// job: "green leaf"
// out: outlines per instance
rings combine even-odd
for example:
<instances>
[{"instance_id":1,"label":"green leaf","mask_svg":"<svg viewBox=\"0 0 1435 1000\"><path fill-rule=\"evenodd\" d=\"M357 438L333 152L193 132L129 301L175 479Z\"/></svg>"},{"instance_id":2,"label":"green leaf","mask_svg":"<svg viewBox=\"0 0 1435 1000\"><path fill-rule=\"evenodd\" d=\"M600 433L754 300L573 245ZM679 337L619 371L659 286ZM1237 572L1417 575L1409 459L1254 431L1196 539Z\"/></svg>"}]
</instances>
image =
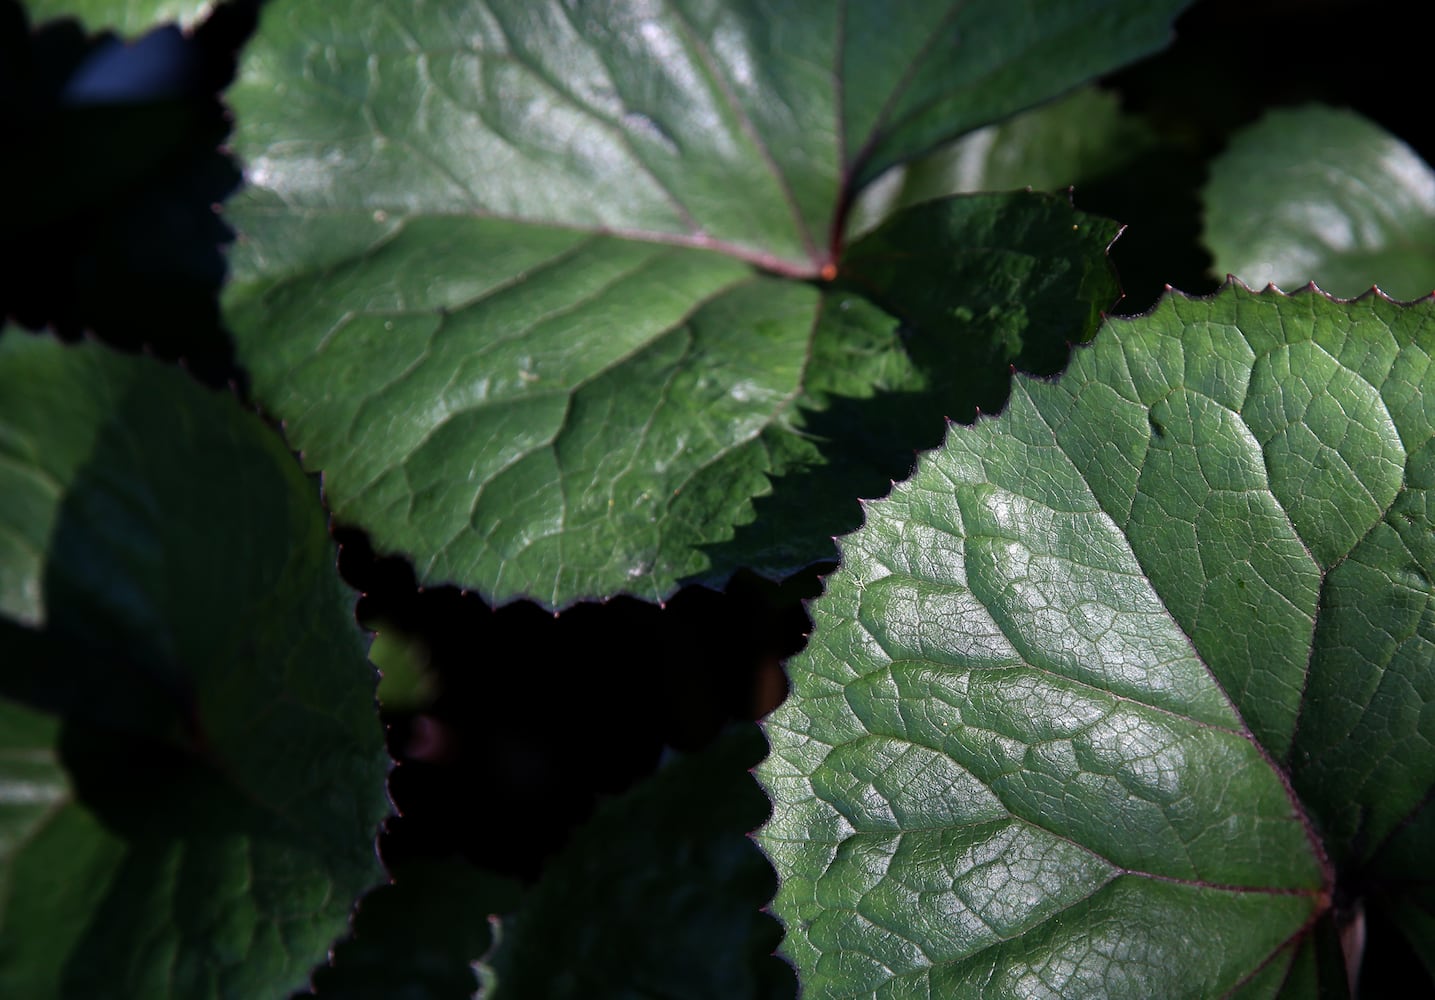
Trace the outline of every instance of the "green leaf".
<instances>
[{"instance_id":1,"label":"green leaf","mask_svg":"<svg viewBox=\"0 0 1435 1000\"><path fill-rule=\"evenodd\" d=\"M23 0L31 21L36 24L60 18L74 18L91 31L110 29L127 36L139 35L162 22L177 22L187 29L207 16L215 5L215 0Z\"/></svg>"},{"instance_id":2,"label":"green leaf","mask_svg":"<svg viewBox=\"0 0 1435 1000\"><path fill-rule=\"evenodd\" d=\"M399 865L392 884L377 889L361 901L354 922L354 934L335 947L330 965L315 972L313 995L326 1000L466 1000L479 988L474 962L492 946L490 916L514 910L522 892L517 884L461 861L415 861Z\"/></svg>"},{"instance_id":3,"label":"green leaf","mask_svg":"<svg viewBox=\"0 0 1435 1000\"><path fill-rule=\"evenodd\" d=\"M792 970L771 954L780 936L776 923L759 911L773 891L772 872L746 834L767 815L766 803L747 770L762 756L762 738L754 725L731 731L702 752L676 758L625 796L604 804L559 858L551 862L516 914L502 922L497 949L484 960L485 998L497 1000L509 997L661 997L682 1000L709 998L790 998L793 994Z\"/></svg>"},{"instance_id":4,"label":"green leaf","mask_svg":"<svg viewBox=\"0 0 1435 1000\"><path fill-rule=\"evenodd\" d=\"M737 5L611 3L578 7L450 0L420 8L397 2L369 5L342 23L311 3L268 7L233 96L250 187L229 212L240 232L226 312L257 392L325 482L336 515L364 526L382 548L412 555L424 580L454 580L498 601L528 595L552 605L623 591L662 599L683 579L721 580L736 568L707 551L728 541L800 448L799 414L842 375L812 368L832 292L819 280L847 274L850 248L839 239L853 197L882 171L957 135L1057 93L1160 44L1179 1L1039 2L1021 13L993 0L915 3L894 19L885 5L805 2L762 12ZM826 535L808 520L778 526L804 564L831 555ZM870 372L909 367L890 317ZM903 301L918 293L898 276L864 297ZM1079 341L1087 303L1063 323Z\"/></svg>"},{"instance_id":5,"label":"green leaf","mask_svg":"<svg viewBox=\"0 0 1435 1000\"><path fill-rule=\"evenodd\" d=\"M1205 237L1219 272L1233 274L1252 286L1271 283L1290 289L1312 281L1329 293L1350 297L1377 285L1392 297L1414 299L1435 290L1435 172L1404 142L1353 112L1317 106L1271 112L1264 120L1237 134L1226 153L1215 160L1204 196L1207 215Z\"/></svg>"},{"instance_id":6,"label":"green leaf","mask_svg":"<svg viewBox=\"0 0 1435 1000\"><path fill-rule=\"evenodd\" d=\"M0 581L0 810L0 994L7 996L245 997L278 994L299 987L345 926L353 899L380 878L373 837L388 808L384 785L387 763L374 705L375 679L352 615L354 595L340 583L318 493L275 434L225 397L201 389L175 370L90 345L71 348L11 331L0 337L0 536L6 573Z\"/></svg>"},{"instance_id":7,"label":"green leaf","mask_svg":"<svg viewBox=\"0 0 1435 1000\"><path fill-rule=\"evenodd\" d=\"M1102 250L1117 235L1117 224L1075 213L1064 198L1018 194L956 198L898 214L850 248L843 276L821 300L805 372L806 392L791 420L765 430L759 441L769 450L773 492L756 500L753 521L740 527L731 541L705 549L716 567L750 567L781 577L821 556L833 556L830 539L862 523L857 497L879 496L911 471L914 452L940 444L946 418L965 420L1002 409L1009 391L1011 368L1046 376L1064 367L1072 343L1086 341L1099 326L1101 312L1120 296L1117 280Z\"/></svg>"},{"instance_id":8,"label":"green leaf","mask_svg":"<svg viewBox=\"0 0 1435 1000\"><path fill-rule=\"evenodd\" d=\"M421 636L414 635L385 621L371 624L375 634L369 652L369 659L379 671L380 677L377 695L379 703L385 712L419 712L431 705L437 692L437 679L431 664L432 648Z\"/></svg>"},{"instance_id":9,"label":"green leaf","mask_svg":"<svg viewBox=\"0 0 1435 1000\"><path fill-rule=\"evenodd\" d=\"M973 132L909 164L893 168L867 188L855 204L849 224L850 232L864 232L899 208L952 194L1027 188L1055 192L1115 173L1155 145L1155 132L1137 117L1122 113L1117 95L1088 86L1049 104Z\"/></svg>"},{"instance_id":10,"label":"green leaf","mask_svg":"<svg viewBox=\"0 0 1435 1000\"><path fill-rule=\"evenodd\" d=\"M1205 179L1204 154L1190 136L1164 133L1156 121L1121 109L1117 95L1091 86L992 126L977 130L905 166L893 168L866 189L855 204L848 223L850 232L864 232L896 209L951 194L1030 187L1050 191L1070 189L1077 208L1123 222L1127 227L1110 251L1125 295L1114 308L1126 315L1147 311L1171 284L1194 293L1215 288L1205 277L1211 260L1199 246L1200 224L1199 188Z\"/></svg>"},{"instance_id":11,"label":"green leaf","mask_svg":"<svg viewBox=\"0 0 1435 1000\"><path fill-rule=\"evenodd\" d=\"M812 993L887 996L1027 995L1274 996L1293 983L1325 981L1332 956L1331 899L1384 905L1366 880L1414 888L1428 878L1428 864L1399 854L1417 842L1403 835L1435 789L1435 716L1421 710L1435 695L1432 522L1425 509L1435 430L1422 390L1435 342L1435 307L1231 289L1208 301L1169 297L1149 316L1109 323L1055 383L1018 378L1006 413L950 435L887 500L869 505L865 527L841 542L843 565L814 606L810 647L790 665L794 693L770 720L771 756L757 770L776 807L759 838L782 878L774 909L787 926L786 950ZM1429 942L1413 917L1410 937Z\"/></svg>"}]
</instances>

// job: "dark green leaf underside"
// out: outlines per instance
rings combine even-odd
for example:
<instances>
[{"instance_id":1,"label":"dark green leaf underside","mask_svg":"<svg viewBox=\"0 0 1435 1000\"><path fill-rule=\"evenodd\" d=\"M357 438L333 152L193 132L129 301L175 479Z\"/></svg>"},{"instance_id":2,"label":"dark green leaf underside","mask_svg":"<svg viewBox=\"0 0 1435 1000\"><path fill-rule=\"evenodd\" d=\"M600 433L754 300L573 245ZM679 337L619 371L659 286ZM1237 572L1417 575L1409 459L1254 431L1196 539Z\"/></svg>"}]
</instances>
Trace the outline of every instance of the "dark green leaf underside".
<instances>
[{"instance_id":1,"label":"dark green leaf underside","mask_svg":"<svg viewBox=\"0 0 1435 1000\"><path fill-rule=\"evenodd\" d=\"M1429 644L1431 522L1422 509L1433 427L1420 391L1435 338L1435 310L1372 298L1344 304L1319 295L1257 295L1237 286L1208 301L1169 297L1149 316L1109 323L1055 384L1019 379L1002 417L960 428L842 544L843 565L814 609L815 635L792 667L794 694L770 722L771 757L758 770L777 806L760 839L784 880L774 907L787 926L787 948L809 989L879 995L1028 995L1039 986L1054 995L1213 996L1245 983L1241 995L1271 996L1307 966L1295 958L1306 927L1328 906L1332 867L1382 862L1403 871L1390 838L1435 785L1434 728L1419 710L1434 679Z\"/></svg>"},{"instance_id":2,"label":"dark green leaf underside","mask_svg":"<svg viewBox=\"0 0 1435 1000\"><path fill-rule=\"evenodd\" d=\"M521 895L521 886L507 879L475 868L463 860L432 861L414 860L398 865L393 882L370 893L360 902L352 935L336 945L329 964L314 974L312 995L324 1000L470 1000L480 984L473 965L493 944L491 917L514 910Z\"/></svg>"},{"instance_id":3,"label":"dark green leaf underside","mask_svg":"<svg viewBox=\"0 0 1435 1000\"><path fill-rule=\"evenodd\" d=\"M318 493L271 430L226 398L202 390L173 369L92 346L72 347L10 331L0 337L0 536L24 556L0 584L0 714L0 886L0 994L7 996L237 997L279 994L297 988L345 926L352 900L380 876L372 840L388 806L383 787L387 761L374 709L375 680L352 616L353 596L340 583Z\"/></svg>"},{"instance_id":4,"label":"dark green leaf underside","mask_svg":"<svg viewBox=\"0 0 1435 1000\"><path fill-rule=\"evenodd\" d=\"M701 752L678 757L623 797L606 804L551 864L515 914L504 920L496 952L486 958L485 978L489 1000L512 998L664 997L673 1000L725 1000L732 997L785 1000L793 995L792 970L772 953L781 933L774 920L760 911L774 888L771 870L746 834L766 816L767 805L748 770L761 756L763 743L756 727L750 725L729 733Z\"/></svg>"},{"instance_id":5,"label":"dark green leaf underside","mask_svg":"<svg viewBox=\"0 0 1435 1000\"><path fill-rule=\"evenodd\" d=\"M883 5L806 3L760 12L736 6L447 2L416 8L404 3L370 4L340 28L323 9L297 2L270 6L233 93L251 188L231 207L240 235L227 311L260 398L279 415L311 467L322 469L336 513L367 528L383 547L412 555L426 579L458 581L498 600L528 595L553 605L624 591L661 599L685 579L722 579L744 562L789 568L831 555L828 533L851 526L848 512L772 525L783 551L759 550L739 538L725 562L720 552L776 477L826 463L805 444L800 412L846 376L821 370L825 291L809 283L852 256L839 240L852 195L880 172L948 138L1033 103L1161 43L1177 3L1042 1L1019 17L1002 3L921 2L894 19ZM888 317L858 343L885 342L864 369L872 378L909 365ZM1035 325L1064 325L1064 340L1084 339L1089 302ZM848 287L843 294L902 300L922 293L896 282L885 288ZM935 434L915 418L903 428L908 450ZM859 482L837 476L833 502L851 504ZM1016 285L1048 267L1017 265L1001 278ZM976 399L945 400L946 413L971 408ZM843 393L868 397L881 383L866 382Z\"/></svg>"}]
</instances>

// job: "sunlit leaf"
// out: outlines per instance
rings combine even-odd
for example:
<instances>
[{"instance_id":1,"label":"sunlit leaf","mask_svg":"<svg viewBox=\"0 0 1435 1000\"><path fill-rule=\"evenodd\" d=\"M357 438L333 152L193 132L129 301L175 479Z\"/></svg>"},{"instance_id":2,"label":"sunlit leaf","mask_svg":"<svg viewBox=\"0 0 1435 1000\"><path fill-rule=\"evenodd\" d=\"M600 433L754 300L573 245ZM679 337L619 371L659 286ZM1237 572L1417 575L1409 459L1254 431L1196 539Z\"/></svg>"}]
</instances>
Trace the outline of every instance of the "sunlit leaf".
<instances>
[{"instance_id":1,"label":"sunlit leaf","mask_svg":"<svg viewBox=\"0 0 1435 1000\"><path fill-rule=\"evenodd\" d=\"M865 282L842 235L853 198L881 172L953 137L1059 93L1164 41L1179 0L1008 3L923 0L894 16L886 4L800 2L761 10L730 4L616 2L576 6L448 0L433 4L375 3L340 20L321 4L270 4L232 93L250 188L229 210L240 233L227 312L258 394L324 481L337 516L365 527L382 548L412 555L424 580L460 582L497 601L527 595L552 605L625 591L661 600L683 580L719 581L754 559L736 530L754 519L753 498L799 486L854 442L839 439L811 448L803 414L847 376L823 364L848 346L822 347L835 295L860 298L865 317L855 342L872 373L912 367L900 338L903 305L928 293L895 268L883 286ZM850 528L865 478L837 475L831 491L773 500L778 510L817 503L816 516L770 523L788 551L757 553L762 566L804 564L830 556L832 527ZM1026 280L1088 262L1052 259L1069 251L1050 238L996 277L1019 300ZM1031 323L1079 342L1090 314L1110 304L1081 302ZM912 448L941 430L915 410L904 427L906 459L880 478L905 475ZM1023 232L1050 216L1038 200L992 206ZM952 305L973 310L986 290L952 285ZM1015 357L980 344L1002 378ZM977 404L959 395L941 403L949 414ZM1021 328L1018 306L999 325ZM871 381L842 395L873 396Z\"/></svg>"},{"instance_id":2,"label":"sunlit leaf","mask_svg":"<svg viewBox=\"0 0 1435 1000\"><path fill-rule=\"evenodd\" d=\"M1209 301L1170 297L1150 316L1109 323L1055 383L1019 378L1005 414L959 428L841 544L843 564L814 608L810 647L790 665L794 693L769 723L772 756L757 770L776 807L759 838L783 879L775 904L806 989L822 994L893 996L1274 996L1341 966L1334 920L1355 905L1392 908L1427 957L1430 937L1420 912L1429 852L1414 847L1435 782L1435 717L1421 710L1435 686L1435 536L1427 510L1435 430L1422 390L1435 344L1435 308L1372 298L1346 304L1312 293L1289 297L1231 288Z\"/></svg>"}]
</instances>

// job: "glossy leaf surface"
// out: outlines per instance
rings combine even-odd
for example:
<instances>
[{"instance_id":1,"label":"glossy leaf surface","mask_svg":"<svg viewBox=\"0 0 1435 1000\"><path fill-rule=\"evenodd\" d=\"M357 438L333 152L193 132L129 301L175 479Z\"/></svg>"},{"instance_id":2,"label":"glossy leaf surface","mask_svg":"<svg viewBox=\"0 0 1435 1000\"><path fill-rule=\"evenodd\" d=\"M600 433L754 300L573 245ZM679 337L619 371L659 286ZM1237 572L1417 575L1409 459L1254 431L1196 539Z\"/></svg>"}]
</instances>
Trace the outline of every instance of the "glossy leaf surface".
<instances>
[{"instance_id":1,"label":"glossy leaf surface","mask_svg":"<svg viewBox=\"0 0 1435 1000\"><path fill-rule=\"evenodd\" d=\"M905 166L894 167L865 190L854 207L849 227L862 233L898 208L953 194L1027 189L1056 192L1117 172L1156 143L1150 128L1137 117L1122 113L1117 95L1088 86L1059 100L973 132Z\"/></svg>"},{"instance_id":2,"label":"glossy leaf surface","mask_svg":"<svg viewBox=\"0 0 1435 1000\"><path fill-rule=\"evenodd\" d=\"M822 279L846 277L853 248L840 239L855 194L886 168L1161 44L1178 3L1040 1L1022 11L1002 3L917 2L894 18L885 4L801 2L760 11L737 4L533 4L450 1L426 5L375 3L341 23L314 4L271 4L232 93L250 190L231 206L240 232L227 311L258 393L324 480L336 514L366 527L382 547L411 554L423 579L459 581L498 601L528 595L553 605L624 591L661 599L683 579L722 580L737 566L718 552L802 446L799 413L846 374L823 369L820 354L833 293ZM775 526L794 542L799 565L831 555L827 516ZM892 315L873 314L866 326L886 326L868 371L908 367ZM853 286L867 300L904 302L924 294L896 272L886 287ZM1075 341L1090 310L1085 303L1055 322ZM1022 265L1000 277L1010 286L1048 268ZM908 455L923 422L906 426Z\"/></svg>"},{"instance_id":3,"label":"glossy leaf surface","mask_svg":"<svg viewBox=\"0 0 1435 1000\"><path fill-rule=\"evenodd\" d=\"M884 996L1133 996L1301 995L1339 951L1322 933L1338 869L1358 894L1373 871L1400 900L1411 939L1424 942L1418 890L1429 864L1407 856L1435 782L1434 725L1421 707L1435 678L1427 480L1435 427L1421 389L1435 344L1435 308L1372 298L1345 304L1317 294L1258 295L1236 286L1207 301L1168 297L1151 316L1109 323L1054 384L1019 378L1006 413L950 434L842 545L843 565L815 606L811 645L791 666L793 695L770 721L771 757L757 770L776 807L759 838L783 879L775 905L806 988L821 993Z\"/></svg>"},{"instance_id":4,"label":"glossy leaf surface","mask_svg":"<svg viewBox=\"0 0 1435 1000\"><path fill-rule=\"evenodd\" d=\"M243 997L282 994L299 987L344 929L354 898L381 878L373 839L389 807L384 789L387 762L374 705L375 678L352 615L354 595L339 582L318 492L274 433L227 397L202 390L178 371L91 345L69 348L11 330L0 337L0 536L7 544L0 593L0 891L0 994L7 996Z\"/></svg>"},{"instance_id":5,"label":"glossy leaf surface","mask_svg":"<svg viewBox=\"0 0 1435 1000\"><path fill-rule=\"evenodd\" d=\"M1312 281L1331 294L1354 297L1377 285L1393 298L1414 299L1435 291L1435 173L1410 147L1369 120L1349 111L1310 106L1274 112L1236 136L1227 151L1214 162L1206 192L1206 239L1219 272L1232 274L1253 287L1271 283L1290 290Z\"/></svg>"}]
</instances>

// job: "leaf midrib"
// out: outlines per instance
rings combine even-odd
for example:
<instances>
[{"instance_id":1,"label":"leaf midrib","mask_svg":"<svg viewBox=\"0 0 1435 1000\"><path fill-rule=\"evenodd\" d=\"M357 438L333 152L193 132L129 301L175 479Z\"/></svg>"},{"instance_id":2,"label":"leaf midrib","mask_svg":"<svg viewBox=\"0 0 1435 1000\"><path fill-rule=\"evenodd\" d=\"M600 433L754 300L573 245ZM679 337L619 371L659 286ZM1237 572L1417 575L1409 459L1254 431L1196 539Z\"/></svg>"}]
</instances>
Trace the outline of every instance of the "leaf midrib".
<instances>
[{"instance_id":1,"label":"leaf midrib","mask_svg":"<svg viewBox=\"0 0 1435 1000\"><path fill-rule=\"evenodd\" d=\"M1111 875L1096 885L1086 894L1072 900L1056 909L1052 913L1014 933L1004 935L993 930L994 941L958 958L933 961L923 951L922 958L927 964L919 970L895 972L885 963L881 963L893 974L885 982L912 976L930 976L934 970L959 966L972 962L987 953L1026 936L1060 918L1073 908L1088 901L1123 877L1141 878L1148 877L1154 880L1219 892L1246 893L1287 896L1314 895L1318 902L1322 896L1319 890L1271 890L1221 886L1217 884L1185 881L1128 870L1113 866ZM1293 943L1309 933L1315 919L1308 919L1303 925L1274 947L1250 973L1238 980L1224 996L1230 995ZM829 995L835 1000L874 995L870 990L859 989L851 992ZM873 918L853 906L847 907L831 906L830 911L849 912L868 920ZM905 938L903 930L872 921L889 932ZM967 910L987 927L992 927L980 914L969 906ZM813 944L814 949L824 954L829 952ZM793 841L770 838L775 842L789 843ZM1089 852L1083 845L1075 845ZM784 938L783 949L788 946Z\"/></svg>"}]
</instances>

